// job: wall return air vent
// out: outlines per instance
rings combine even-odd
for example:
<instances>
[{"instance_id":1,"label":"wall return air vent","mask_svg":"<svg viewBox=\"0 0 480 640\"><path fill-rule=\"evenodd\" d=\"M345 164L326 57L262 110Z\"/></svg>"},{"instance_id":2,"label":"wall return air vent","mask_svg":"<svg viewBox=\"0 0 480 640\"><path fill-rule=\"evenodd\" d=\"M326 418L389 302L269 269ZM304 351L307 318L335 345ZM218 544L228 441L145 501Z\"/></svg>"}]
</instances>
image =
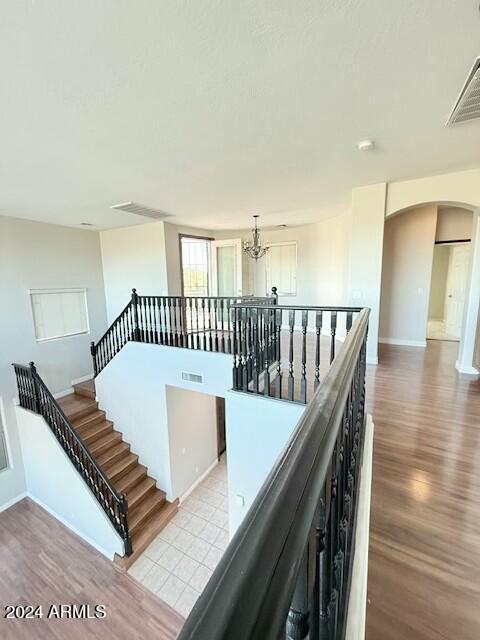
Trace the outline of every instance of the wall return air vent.
<instances>
[{"instance_id":1,"label":"wall return air vent","mask_svg":"<svg viewBox=\"0 0 480 640\"><path fill-rule=\"evenodd\" d=\"M460 94L446 123L446 127L461 123L480 118L480 56L475 61L475 62L465 82Z\"/></svg>"},{"instance_id":2,"label":"wall return air vent","mask_svg":"<svg viewBox=\"0 0 480 640\"><path fill-rule=\"evenodd\" d=\"M165 218L170 217L171 214L166 213L160 210L151 208L134 202L124 202L126 203L115 204L109 208L124 211L130 213L157 220L160 220Z\"/></svg>"},{"instance_id":3,"label":"wall return air vent","mask_svg":"<svg viewBox=\"0 0 480 640\"><path fill-rule=\"evenodd\" d=\"M198 374L187 372L182 371L181 375L183 380L196 383L202 384L203 382L203 376Z\"/></svg>"}]
</instances>

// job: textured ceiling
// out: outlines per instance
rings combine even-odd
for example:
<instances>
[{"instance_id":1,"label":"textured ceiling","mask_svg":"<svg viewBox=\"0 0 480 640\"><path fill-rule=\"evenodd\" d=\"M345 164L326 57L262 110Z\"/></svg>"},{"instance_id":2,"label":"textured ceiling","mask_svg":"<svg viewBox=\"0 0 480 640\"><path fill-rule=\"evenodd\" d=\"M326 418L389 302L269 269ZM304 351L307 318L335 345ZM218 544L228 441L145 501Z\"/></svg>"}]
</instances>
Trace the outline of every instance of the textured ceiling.
<instances>
[{"instance_id":1,"label":"textured ceiling","mask_svg":"<svg viewBox=\"0 0 480 640\"><path fill-rule=\"evenodd\" d=\"M2 214L70 225L86 221L103 228L147 221L127 213L109 210L110 204L132 200L174 215L172 221L206 228L236 228L249 225L252 212L260 213L262 225L305 223L334 215L348 206L351 188L362 184L420 176L480 165L480 121L448 129L443 126L474 58L480 53L480 17L477 0L221 0L74 0L16 1L2 4L0 27L0 54L2 97L0 104L0 210ZM376 139L376 151L360 154L355 143L367 137Z\"/></svg>"}]
</instances>

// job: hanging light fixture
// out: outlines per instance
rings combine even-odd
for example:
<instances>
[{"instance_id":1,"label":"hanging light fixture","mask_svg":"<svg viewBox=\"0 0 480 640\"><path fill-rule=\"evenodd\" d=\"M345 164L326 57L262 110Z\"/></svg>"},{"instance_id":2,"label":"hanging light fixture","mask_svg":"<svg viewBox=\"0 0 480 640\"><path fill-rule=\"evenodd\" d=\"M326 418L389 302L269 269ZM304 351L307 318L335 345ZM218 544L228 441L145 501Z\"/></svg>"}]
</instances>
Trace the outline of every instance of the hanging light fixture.
<instances>
[{"instance_id":1,"label":"hanging light fixture","mask_svg":"<svg viewBox=\"0 0 480 640\"><path fill-rule=\"evenodd\" d=\"M252 230L252 241L243 241L243 250L251 259L257 260L265 255L269 249L268 245L262 246L260 240L260 234L257 228L257 219L260 215L254 215L254 227Z\"/></svg>"}]
</instances>

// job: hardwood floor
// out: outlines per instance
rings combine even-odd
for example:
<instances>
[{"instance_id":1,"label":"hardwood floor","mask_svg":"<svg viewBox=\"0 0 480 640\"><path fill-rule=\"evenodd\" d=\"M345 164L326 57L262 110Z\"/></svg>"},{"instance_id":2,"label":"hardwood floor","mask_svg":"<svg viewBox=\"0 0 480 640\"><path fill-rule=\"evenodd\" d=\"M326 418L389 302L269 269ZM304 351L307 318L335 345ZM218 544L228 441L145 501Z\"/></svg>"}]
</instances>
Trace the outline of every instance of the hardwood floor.
<instances>
[{"instance_id":1,"label":"hardwood floor","mask_svg":"<svg viewBox=\"0 0 480 640\"><path fill-rule=\"evenodd\" d=\"M454 367L458 343L428 342L427 350L382 345L379 367L368 367L368 409L373 415L375 425L366 640L479 640L480 630L480 383L470 376L459 375Z\"/></svg>"},{"instance_id":2,"label":"hardwood floor","mask_svg":"<svg viewBox=\"0 0 480 640\"><path fill-rule=\"evenodd\" d=\"M173 640L184 622L180 616L126 573L119 569L30 500L25 499L1 514L0 525L0 630L1 640L66 640L108 639L117 640ZM100 603L106 606L106 617L102 619L67 620L63 619L43 619L17 620L4 618L6 605L42 605L45 615L52 603L59 604L89 604L92 608Z\"/></svg>"}]
</instances>

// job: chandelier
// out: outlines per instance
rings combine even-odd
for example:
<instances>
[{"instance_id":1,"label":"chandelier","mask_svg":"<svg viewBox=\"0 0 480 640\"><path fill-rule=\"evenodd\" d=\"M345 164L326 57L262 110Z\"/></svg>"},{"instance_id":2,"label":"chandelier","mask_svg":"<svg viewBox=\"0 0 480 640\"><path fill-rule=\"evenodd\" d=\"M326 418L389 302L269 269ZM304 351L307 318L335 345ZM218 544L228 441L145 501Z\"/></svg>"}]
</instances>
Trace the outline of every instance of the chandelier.
<instances>
[{"instance_id":1,"label":"chandelier","mask_svg":"<svg viewBox=\"0 0 480 640\"><path fill-rule=\"evenodd\" d=\"M252 241L243 241L243 250L251 259L257 260L265 255L269 249L268 245L266 246L262 246L260 240L260 234L257 228L257 221L258 215L254 215L254 227L252 230Z\"/></svg>"}]
</instances>

